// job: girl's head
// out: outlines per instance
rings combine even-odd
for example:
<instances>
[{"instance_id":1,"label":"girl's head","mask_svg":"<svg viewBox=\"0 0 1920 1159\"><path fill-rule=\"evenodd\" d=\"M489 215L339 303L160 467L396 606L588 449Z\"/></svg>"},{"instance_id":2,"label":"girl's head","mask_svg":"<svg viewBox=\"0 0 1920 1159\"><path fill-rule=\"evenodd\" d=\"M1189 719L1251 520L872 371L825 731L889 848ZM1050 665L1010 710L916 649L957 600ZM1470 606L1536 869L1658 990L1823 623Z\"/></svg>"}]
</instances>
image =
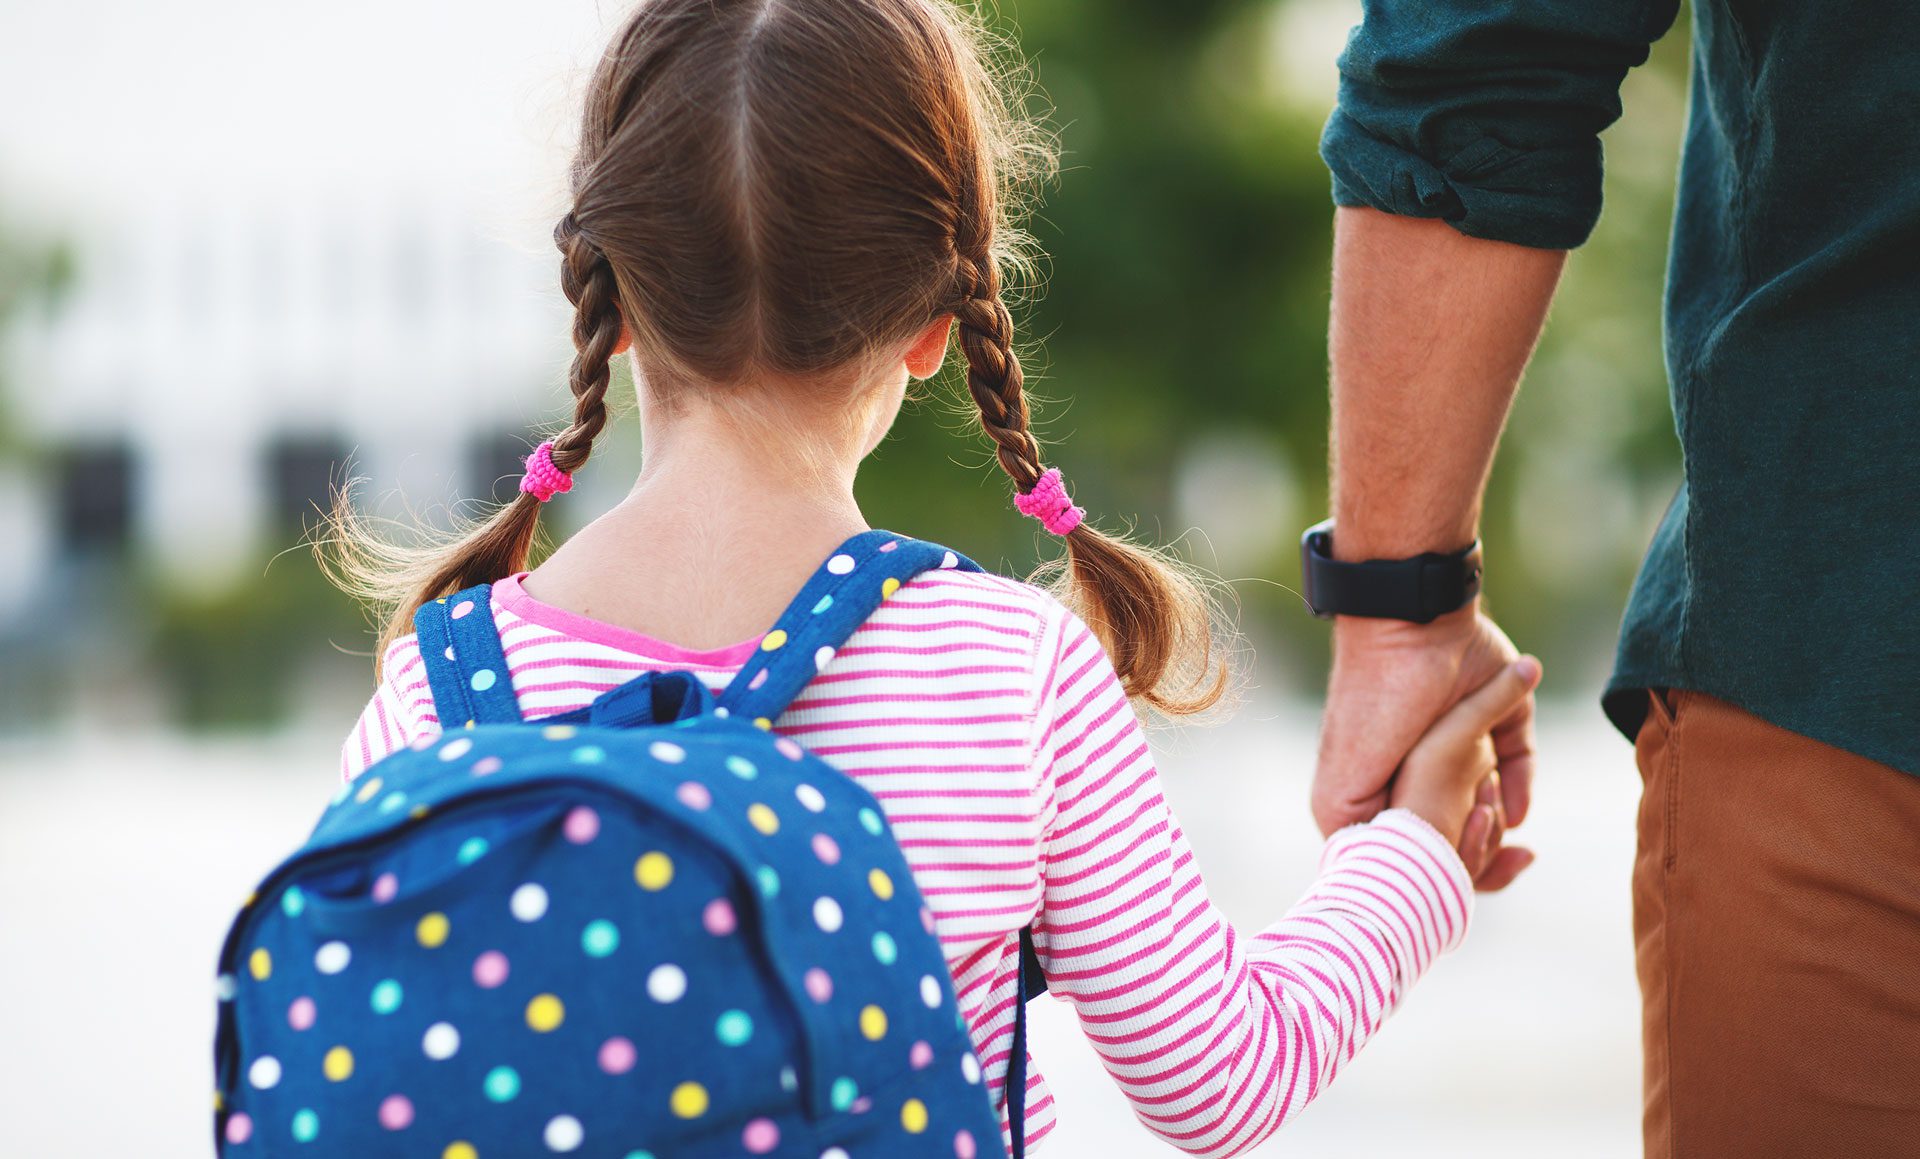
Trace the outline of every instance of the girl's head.
<instances>
[{"instance_id":1,"label":"girl's head","mask_svg":"<svg viewBox=\"0 0 1920 1159\"><path fill-rule=\"evenodd\" d=\"M743 416L769 407L829 407L842 414L872 413L871 399L850 398L911 347L941 342L951 318L979 419L1017 493L1031 492L1045 471L1029 417L1002 280L1020 240L1009 225L1011 192L1051 162L990 71L972 18L942 0L642 0L593 73L571 180L572 204L555 228L564 292L574 307L573 418L552 440L552 464L569 474L585 463L607 422L611 359L629 344L650 407L737 402ZM1158 556L1082 525L1070 532L1061 588L1105 643L1130 693L1166 711L1194 711L1215 701L1223 684L1212 651L1209 605L1200 588ZM395 553L349 534L380 568L350 568L362 586L395 602L389 635L406 631L413 605L523 568L534 537L540 501L525 493L462 538L398 573Z\"/></svg>"}]
</instances>

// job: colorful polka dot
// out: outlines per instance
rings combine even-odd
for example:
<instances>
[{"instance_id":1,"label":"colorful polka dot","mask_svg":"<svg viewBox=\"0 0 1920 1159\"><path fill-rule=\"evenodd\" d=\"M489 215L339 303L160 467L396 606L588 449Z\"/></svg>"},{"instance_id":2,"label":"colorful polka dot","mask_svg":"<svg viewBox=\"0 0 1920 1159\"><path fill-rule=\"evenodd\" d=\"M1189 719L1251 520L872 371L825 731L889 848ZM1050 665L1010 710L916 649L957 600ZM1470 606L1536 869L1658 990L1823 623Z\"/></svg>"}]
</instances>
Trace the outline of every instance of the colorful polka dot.
<instances>
[{"instance_id":1,"label":"colorful polka dot","mask_svg":"<svg viewBox=\"0 0 1920 1159\"><path fill-rule=\"evenodd\" d=\"M577 845L583 845L591 842L598 834L600 827L600 820L597 812L587 806L580 806L570 810L563 823L563 836L570 842Z\"/></svg>"},{"instance_id":2,"label":"colorful polka dot","mask_svg":"<svg viewBox=\"0 0 1920 1159\"><path fill-rule=\"evenodd\" d=\"M841 1148L837 1147L832 1147L821 1153L818 1159L850 1159L848 1152Z\"/></svg>"},{"instance_id":3,"label":"colorful polka dot","mask_svg":"<svg viewBox=\"0 0 1920 1159\"><path fill-rule=\"evenodd\" d=\"M670 963L658 966L649 973L646 983L647 992L654 1001L664 1004L675 1003L685 995L687 987L687 977L684 971L676 965Z\"/></svg>"},{"instance_id":4,"label":"colorful polka dot","mask_svg":"<svg viewBox=\"0 0 1920 1159\"><path fill-rule=\"evenodd\" d=\"M883 965L891 965L895 963L898 957L898 947L893 937L884 931L878 931L873 936L871 944L875 958Z\"/></svg>"},{"instance_id":5,"label":"colorful polka dot","mask_svg":"<svg viewBox=\"0 0 1920 1159\"><path fill-rule=\"evenodd\" d=\"M629 1039L619 1036L608 1038L598 1050L598 1064L605 1073L612 1075L626 1074L637 1064L637 1049Z\"/></svg>"},{"instance_id":6,"label":"colorful polka dot","mask_svg":"<svg viewBox=\"0 0 1920 1159\"><path fill-rule=\"evenodd\" d=\"M770 900L778 895L781 885L780 879L776 871L769 864L756 867L755 874L762 896Z\"/></svg>"},{"instance_id":7,"label":"colorful polka dot","mask_svg":"<svg viewBox=\"0 0 1920 1159\"><path fill-rule=\"evenodd\" d=\"M677 786L676 793L677 800L686 807L695 811L704 811L710 808L712 804L711 792L706 786L698 782L690 781Z\"/></svg>"},{"instance_id":8,"label":"colorful polka dot","mask_svg":"<svg viewBox=\"0 0 1920 1159\"><path fill-rule=\"evenodd\" d=\"M221 1002L231 1001L237 992L237 982L232 974L222 973L217 976L215 986L215 995L217 1000Z\"/></svg>"},{"instance_id":9,"label":"colorful polka dot","mask_svg":"<svg viewBox=\"0 0 1920 1159\"><path fill-rule=\"evenodd\" d=\"M726 759L725 766L730 773L743 780L752 780L756 778L758 773L757 767L745 757L733 754Z\"/></svg>"},{"instance_id":10,"label":"colorful polka dot","mask_svg":"<svg viewBox=\"0 0 1920 1159\"><path fill-rule=\"evenodd\" d=\"M291 1121L291 1134L296 1142L305 1143L313 1141L317 1137L319 1130L318 1114L311 1109L303 1108L295 1113Z\"/></svg>"},{"instance_id":11,"label":"colorful polka dot","mask_svg":"<svg viewBox=\"0 0 1920 1159\"><path fill-rule=\"evenodd\" d=\"M817 672L823 672L833 659L835 655L835 649L830 646L822 646L815 651L814 660Z\"/></svg>"},{"instance_id":12,"label":"colorful polka dot","mask_svg":"<svg viewBox=\"0 0 1920 1159\"><path fill-rule=\"evenodd\" d=\"M565 1012L563 1003L553 994L541 994L536 996L528 1003L525 1014L526 1024L534 1031L540 1033L550 1032L558 1028L564 1020Z\"/></svg>"},{"instance_id":13,"label":"colorful polka dot","mask_svg":"<svg viewBox=\"0 0 1920 1159\"><path fill-rule=\"evenodd\" d=\"M386 979L374 985L369 998L371 1008L375 1013L383 1015L390 1014L399 1009L403 1000L403 990L400 983L393 979Z\"/></svg>"},{"instance_id":14,"label":"colorful polka dot","mask_svg":"<svg viewBox=\"0 0 1920 1159\"><path fill-rule=\"evenodd\" d=\"M776 833L780 826L778 817L771 808L763 803L755 803L747 809L747 819L754 829L764 835L770 836Z\"/></svg>"},{"instance_id":15,"label":"colorful polka dot","mask_svg":"<svg viewBox=\"0 0 1920 1159\"><path fill-rule=\"evenodd\" d=\"M914 1042L909 1052L909 1063L913 1070L924 1070L933 1061L933 1052L930 1044L923 1040Z\"/></svg>"},{"instance_id":16,"label":"colorful polka dot","mask_svg":"<svg viewBox=\"0 0 1920 1159\"><path fill-rule=\"evenodd\" d=\"M475 605L472 600L463 600L450 610L450 619L460 619L474 611Z\"/></svg>"},{"instance_id":17,"label":"colorful polka dot","mask_svg":"<svg viewBox=\"0 0 1920 1159\"><path fill-rule=\"evenodd\" d=\"M715 1031L718 1041L727 1046L741 1046L751 1039L753 1031L753 1021L745 1011L734 1009L723 1012L716 1021Z\"/></svg>"},{"instance_id":18,"label":"colorful polka dot","mask_svg":"<svg viewBox=\"0 0 1920 1159\"><path fill-rule=\"evenodd\" d=\"M306 903L305 894L296 886L289 886L281 896L280 902L282 911L289 917L296 918L303 913Z\"/></svg>"},{"instance_id":19,"label":"colorful polka dot","mask_svg":"<svg viewBox=\"0 0 1920 1159\"><path fill-rule=\"evenodd\" d=\"M498 680L498 674L491 669L480 669L473 673L470 679L470 685L475 692L484 692L493 688Z\"/></svg>"},{"instance_id":20,"label":"colorful polka dot","mask_svg":"<svg viewBox=\"0 0 1920 1159\"><path fill-rule=\"evenodd\" d=\"M862 807L857 814L861 824L871 835L880 836L884 830L884 824L878 813L870 807Z\"/></svg>"},{"instance_id":21,"label":"colorful polka dot","mask_svg":"<svg viewBox=\"0 0 1920 1159\"><path fill-rule=\"evenodd\" d=\"M788 639L788 635L785 630L776 628L770 632L763 638L760 646L763 651L770 652L775 651L784 646Z\"/></svg>"},{"instance_id":22,"label":"colorful polka dot","mask_svg":"<svg viewBox=\"0 0 1920 1159\"><path fill-rule=\"evenodd\" d=\"M305 1031L314 1025L317 1015L316 1005L311 997L303 996L295 999L289 1006L286 1018L291 1029L297 1031Z\"/></svg>"},{"instance_id":23,"label":"colorful polka dot","mask_svg":"<svg viewBox=\"0 0 1920 1159\"><path fill-rule=\"evenodd\" d=\"M355 800L360 803L364 803L370 800L379 792L383 785L382 779L377 776L366 778L355 795Z\"/></svg>"},{"instance_id":24,"label":"colorful polka dot","mask_svg":"<svg viewBox=\"0 0 1920 1159\"><path fill-rule=\"evenodd\" d=\"M686 758L687 753L684 747L675 743L664 741L655 741L649 747L649 753L652 758L664 763L675 764L683 762Z\"/></svg>"},{"instance_id":25,"label":"colorful polka dot","mask_svg":"<svg viewBox=\"0 0 1920 1159\"><path fill-rule=\"evenodd\" d=\"M815 787L809 784L803 783L796 787L795 796L799 803L810 812L819 813L825 810L827 803L823 794Z\"/></svg>"},{"instance_id":26,"label":"colorful polka dot","mask_svg":"<svg viewBox=\"0 0 1920 1159\"><path fill-rule=\"evenodd\" d=\"M737 927L737 919L733 908L726 898L716 898L708 903L702 913L702 923L707 932L714 936L724 936L732 933Z\"/></svg>"},{"instance_id":27,"label":"colorful polka dot","mask_svg":"<svg viewBox=\"0 0 1920 1159\"><path fill-rule=\"evenodd\" d=\"M919 984L920 988L920 995L923 1002L929 1009L937 1009L943 1001L943 990L939 982L932 974L922 976Z\"/></svg>"},{"instance_id":28,"label":"colorful polka dot","mask_svg":"<svg viewBox=\"0 0 1920 1159\"><path fill-rule=\"evenodd\" d=\"M775 740L775 749L789 760L800 761L806 753L798 743L787 737L780 737Z\"/></svg>"},{"instance_id":29,"label":"colorful polka dot","mask_svg":"<svg viewBox=\"0 0 1920 1159\"><path fill-rule=\"evenodd\" d=\"M695 1082L683 1082L672 1090L669 1101L670 1109L675 1116L684 1119L694 1119L705 1113L709 1106L709 1094L703 1086Z\"/></svg>"},{"instance_id":30,"label":"colorful polka dot","mask_svg":"<svg viewBox=\"0 0 1920 1159\"><path fill-rule=\"evenodd\" d=\"M549 1150L558 1153L567 1153L576 1150L581 1144L584 1138L584 1128L578 1119L569 1115L559 1115L550 1120L543 1131L543 1139Z\"/></svg>"},{"instance_id":31,"label":"colorful polka dot","mask_svg":"<svg viewBox=\"0 0 1920 1159\"><path fill-rule=\"evenodd\" d=\"M225 1134L228 1142L236 1145L245 1143L252 1137L253 1125L251 1118L244 1113L235 1113L227 1120Z\"/></svg>"},{"instance_id":32,"label":"colorful polka dot","mask_svg":"<svg viewBox=\"0 0 1920 1159\"><path fill-rule=\"evenodd\" d=\"M457 1029L451 1024L443 1021L436 1023L429 1027L423 1036L422 1043L423 1052L430 1060L441 1061L451 1058L458 1052L461 1040Z\"/></svg>"},{"instance_id":33,"label":"colorful polka dot","mask_svg":"<svg viewBox=\"0 0 1920 1159\"><path fill-rule=\"evenodd\" d=\"M411 819L418 820L427 816L430 811L430 807L423 803L415 806L408 812Z\"/></svg>"},{"instance_id":34,"label":"colorful polka dot","mask_svg":"<svg viewBox=\"0 0 1920 1159\"><path fill-rule=\"evenodd\" d=\"M812 913L816 924L823 932L831 933L837 932L844 924L844 914L842 908L834 898L822 896L814 901Z\"/></svg>"},{"instance_id":35,"label":"colorful polka dot","mask_svg":"<svg viewBox=\"0 0 1920 1159\"><path fill-rule=\"evenodd\" d=\"M969 1131L962 1129L955 1134L954 1141L954 1152L957 1159L976 1159L977 1153L977 1145L973 1136Z\"/></svg>"},{"instance_id":36,"label":"colorful polka dot","mask_svg":"<svg viewBox=\"0 0 1920 1159\"><path fill-rule=\"evenodd\" d=\"M868 1005L861 1010L859 1017L859 1024L862 1035L870 1041L877 1041L885 1036L889 1024L884 1011L876 1005Z\"/></svg>"},{"instance_id":37,"label":"colorful polka dot","mask_svg":"<svg viewBox=\"0 0 1920 1159\"><path fill-rule=\"evenodd\" d=\"M770 675L770 669L762 668L750 678L747 686L749 690L757 690L765 684Z\"/></svg>"},{"instance_id":38,"label":"colorful polka dot","mask_svg":"<svg viewBox=\"0 0 1920 1159\"><path fill-rule=\"evenodd\" d=\"M397 876L390 872L380 874L374 881L370 891L371 899L377 904L389 904L397 895L399 885Z\"/></svg>"},{"instance_id":39,"label":"colorful polka dot","mask_svg":"<svg viewBox=\"0 0 1920 1159\"><path fill-rule=\"evenodd\" d=\"M776 1125L771 1119L759 1118L749 1122L744 1129L742 1135L742 1145L748 1153L757 1155L766 1154L774 1150L779 1144L780 1134Z\"/></svg>"},{"instance_id":40,"label":"colorful polka dot","mask_svg":"<svg viewBox=\"0 0 1920 1159\"><path fill-rule=\"evenodd\" d=\"M477 956L472 967L472 976L475 984L484 989L495 989L504 984L510 975L510 963L508 958L498 950L488 950Z\"/></svg>"},{"instance_id":41,"label":"colorful polka dot","mask_svg":"<svg viewBox=\"0 0 1920 1159\"><path fill-rule=\"evenodd\" d=\"M772 727L772 720L767 717L757 717L753 722L754 726L761 731L771 731ZM760 675L764 677L765 673ZM764 682L763 679L758 682Z\"/></svg>"},{"instance_id":42,"label":"colorful polka dot","mask_svg":"<svg viewBox=\"0 0 1920 1159\"><path fill-rule=\"evenodd\" d=\"M335 975L344 971L350 963L352 955L350 948L345 942L334 940L323 944L315 953L314 964L316 970L325 975Z\"/></svg>"},{"instance_id":43,"label":"colorful polka dot","mask_svg":"<svg viewBox=\"0 0 1920 1159\"><path fill-rule=\"evenodd\" d=\"M459 864L463 866L471 865L485 855L490 850L490 844L485 838L474 836L463 841L457 851L456 858Z\"/></svg>"},{"instance_id":44,"label":"colorful polka dot","mask_svg":"<svg viewBox=\"0 0 1920 1159\"><path fill-rule=\"evenodd\" d=\"M577 729L570 725L550 725L543 728L542 734L545 739L558 741L570 739L577 735Z\"/></svg>"},{"instance_id":45,"label":"colorful polka dot","mask_svg":"<svg viewBox=\"0 0 1920 1159\"><path fill-rule=\"evenodd\" d=\"M584 745L572 751L571 758L575 763L587 765L598 765L604 762L606 758L606 751L597 745Z\"/></svg>"},{"instance_id":46,"label":"colorful polka dot","mask_svg":"<svg viewBox=\"0 0 1920 1159\"><path fill-rule=\"evenodd\" d=\"M271 975L272 965L271 956L268 950L263 947L254 950L249 957L249 972L256 981L264 981Z\"/></svg>"},{"instance_id":47,"label":"colorful polka dot","mask_svg":"<svg viewBox=\"0 0 1920 1159\"><path fill-rule=\"evenodd\" d=\"M415 938L422 947L431 949L440 947L447 941L450 931L450 923L446 914L436 911L424 915L416 925Z\"/></svg>"},{"instance_id":48,"label":"colorful polka dot","mask_svg":"<svg viewBox=\"0 0 1920 1159\"><path fill-rule=\"evenodd\" d=\"M483 777L491 775L499 771L504 766L501 758L494 756L488 756L476 762L470 770L470 775L476 777Z\"/></svg>"},{"instance_id":49,"label":"colorful polka dot","mask_svg":"<svg viewBox=\"0 0 1920 1159\"><path fill-rule=\"evenodd\" d=\"M817 1003L825 1003L831 999L833 991L831 978L824 969L816 967L808 970L803 977L803 986L809 996Z\"/></svg>"},{"instance_id":50,"label":"colorful polka dot","mask_svg":"<svg viewBox=\"0 0 1920 1159\"><path fill-rule=\"evenodd\" d=\"M883 582L881 589L883 599L888 599L900 589L900 580L893 578L889 578Z\"/></svg>"},{"instance_id":51,"label":"colorful polka dot","mask_svg":"<svg viewBox=\"0 0 1920 1159\"><path fill-rule=\"evenodd\" d=\"M828 560L826 566L830 573L836 575L846 575L855 569L856 564L852 556L845 553L837 553Z\"/></svg>"},{"instance_id":52,"label":"colorful polka dot","mask_svg":"<svg viewBox=\"0 0 1920 1159\"><path fill-rule=\"evenodd\" d=\"M383 1100L378 1109L378 1120L383 1127L392 1131L404 1130L412 1124L415 1114L413 1104L405 1095L393 1094Z\"/></svg>"},{"instance_id":53,"label":"colorful polka dot","mask_svg":"<svg viewBox=\"0 0 1920 1159\"><path fill-rule=\"evenodd\" d=\"M591 922L584 928L581 939L583 951L591 957L600 958L607 957L616 951L620 943L620 935L617 926L611 921L604 919L598 919Z\"/></svg>"},{"instance_id":54,"label":"colorful polka dot","mask_svg":"<svg viewBox=\"0 0 1920 1159\"><path fill-rule=\"evenodd\" d=\"M936 922L934 914L929 907L923 905L920 909L920 917L923 927L928 934L934 934L936 930Z\"/></svg>"},{"instance_id":55,"label":"colorful polka dot","mask_svg":"<svg viewBox=\"0 0 1920 1159\"><path fill-rule=\"evenodd\" d=\"M920 1134L927 1129L929 1116L925 1103L918 1099L909 1099L903 1104L901 1112L901 1125L910 1134Z\"/></svg>"},{"instance_id":56,"label":"colorful polka dot","mask_svg":"<svg viewBox=\"0 0 1920 1159\"><path fill-rule=\"evenodd\" d=\"M811 609L812 614L817 615L824 612L833 605L833 599L831 595L825 595Z\"/></svg>"},{"instance_id":57,"label":"colorful polka dot","mask_svg":"<svg viewBox=\"0 0 1920 1159\"><path fill-rule=\"evenodd\" d=\"M650 892L657 892L664 889L671 883L674 873L674 864L667 855L658 851L650 851L638 859L635 866L635 880L641 888Z\"/></svg>"},{"instance_id":58,"label":"colorful polka dot","mask_svg":"<svg viewBox=\"0 0 1920 1159\"><path fill-rule=\"evenodd\" d=\"M457 1141L448 1145L441 1154L441 1159L479 1159L479 1154L471 1143L464 1141Z\"/></svg>"},{"instance_id":59,"label":"colorful polka dot","mask_svg":"<svg viewBox=\"0 0 1920 1159\"><path fill-rule=\"evenodd\" d=\"M868 873L868 883L875 896L882 901L890 901L894 894L894 886L890 876L881 869L875 868Z\"/></svg>"},{"instance_id":60,"label":"colorful polka dot","mask_svg":"<svg viewBox=\"0 0 1920 1159\"><path fill-rule=\"evenodd\" d=\"M483 1080L483 1091L489 1100L496 1103L506 1103L517 1097L521 1089L521 1081L516 1069L502 1064L490 1070Z\"/></svg>"},{"instance_id":61,"label":"colorful polka dot","mask_svg":"<svg viewBox=\"0 0 1920 1159\"><path fill-rule=\"evenodd\" d=\"M793 1068L789 1066L782 1068L780 1075L780 1083L782 1090L791 1093L797 1091L798 1087L797 1075Z\"/></svg>"},{"instance_id":62,"label":"colorful polka dot","mask_svg":"<svg viewBox=\"0 0 1920 1159\"><path fill-rule=\"evenodd\" d=\"M380 813L389 815L398 811L406 805L408 798L404 792L395 790L382 799L378 807Z\"/></svg>"},{"instance_id":63,"label":"colorful polka dot","mask_svg":"<svg viewBox=\"0 0 1920 1159\"><path fill-rule=\"evenodd\" d=\"M438 753L440 759L444 761L452 761L460 759L472 751L473 743L470 738L458 737L445 744Z\"/></svg>"},{"instance_id":64,"label":"colorful polka dot","mask_svg":"<svg viewBox=\"0 0 1920 1159\"><path fill-rule=\"evenodd\" d=\"M815 855L823 864L830 865L837 864L841 858L841 850L832 837L825 833L816 833L811 840L811 846Z\"/></svg>"},{"instance_id":65,"label":"colorful polka dot","mask_svg":"<svg viewBox=\"0 0 1920 1159\"><path fill-rule=\"evenodd\" d=\"M837 1111L845 1111L851 1108L858 1097L858 1086L850 1077L842 1076L834 1080L829 1090L831 1106Z\"/></svg>"},{"instance_id":66,"label":"colorful polka dot","mask_svg":"<svg viewBox=\"0 0 1920 1159\"><path fill-rule=\"evenodd\" d=\"M981 1069L977 1059L971 1051L963 1055L961 1064L963 1077L968 1084L978 1084L981 1078Z\"/></svg>"},{"instance_id":67,"label":"colorful polka dot","mask_svg":"<svg viewBox=\"0 0 1920 1159\"><path fill-rule=\"evenodd\" d=\"M959 561L957 556L953 551L949 551L944 554L940 567L941 569L951 569L957 567Z\"/></svg>"},{"instance_id":68,"label":"colorful polka dot","mask_svg":"<svg viewBox=\"0 0 1920 1159\"><path fill-rule=\"evenodd\" d=\"M513 917L524 923L537 921L545 915L549 906L549 896L545 888L537 883L527 882L517 887L509 897L509 910Z\"/></svg>"},{"instance_id":69,"label":"colorful polka dot","mask_svg":"<svg viewBox=\"0 0 1920 1159\"><path fill-rule=\"evenodd\" d=\"M249 1083L255 1088L261 1090L269 1090L278 1085L282 1076L282 1068L280 1062L272 1056L262 1056L256 1059L249 1068L248 1075Z\"/></svg>"},{"instance_id":70,"label":"colorful polka dot","mask_svg":"<svg viewBox=\"0 0 1920 1159\"><path fill-rule=\"evenodd\" d=\"M344 1046L336 1045L324 1054L322 1066L324 1076L330 1081L340 1082L350 1078L354 1070L354 1059L350 1050Z\"/></svg>"}]
</instances>

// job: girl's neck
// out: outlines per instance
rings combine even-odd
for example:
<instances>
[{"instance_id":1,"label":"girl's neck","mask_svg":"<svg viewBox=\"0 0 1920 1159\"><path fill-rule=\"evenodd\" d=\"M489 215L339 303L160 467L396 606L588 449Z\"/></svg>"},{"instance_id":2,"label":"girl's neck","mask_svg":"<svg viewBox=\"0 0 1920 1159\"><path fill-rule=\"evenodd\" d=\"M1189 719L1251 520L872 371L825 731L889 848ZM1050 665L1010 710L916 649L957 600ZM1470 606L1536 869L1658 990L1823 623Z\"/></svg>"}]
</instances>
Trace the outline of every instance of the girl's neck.
<instances>
[{"instance_id":1,"label":"girl's neck","mask_svg":"<svg viewBox=\"0 0 1920 1159\"><path fill-rule=\"evenodd\" d=\"M529 596L548 604L692 649L722 648L765 631L815 567L844 539L868 528L851 490L861 448L821 431L779 430L771 423L743 423L708 406L690 405L671 415L643 413L646 458L639 479L625 499L563 545L525 581Z\"/></svg>"}]
</instances>

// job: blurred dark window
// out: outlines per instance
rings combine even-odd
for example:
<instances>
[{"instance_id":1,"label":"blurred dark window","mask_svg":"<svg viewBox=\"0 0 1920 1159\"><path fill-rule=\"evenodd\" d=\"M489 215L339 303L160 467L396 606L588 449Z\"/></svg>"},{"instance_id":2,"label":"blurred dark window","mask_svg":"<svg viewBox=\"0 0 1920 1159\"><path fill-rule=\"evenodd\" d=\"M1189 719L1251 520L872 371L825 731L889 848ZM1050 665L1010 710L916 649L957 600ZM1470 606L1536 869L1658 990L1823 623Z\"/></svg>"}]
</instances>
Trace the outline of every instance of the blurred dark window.
<instances>
[{"instance_id":1,"label":"blurred dark window","mask_svg":"<svg viewBox=\"0 0 1920 1159\"><path fill-rule=\"evenodd\" d=\"M345 481L349 449L342 440L324 436L303 435L278 438L269 446L268 457L273 518L280 523L302 527L310 526L331 508L334 488Z\"/></svg>"},{"instance_id":2,"label":"blurred dark window","mask_svg":"<svg viewBox=\"0 0 1920 1159\"><path fill-rule=\"evenodd\" d=\"M58 530L60 548L67 553L123 550L129 543L132 533L133 511L134 459L132 450L125 442L66 448L56 454Z\"/></svg>"},{"instance_id":3,"label":"blurred dark window","mask_svg":"<svg viewBox=\"0 0 1920 1159\"><path fill-rule=\"evenodd\" d=\"M492 503L507 503L516 497L520 478L524 471L524 460L531 450L523 436L498 433L477 439L469 448L468 457L469 480L464 497Z\"/></svg>"}]
</instances>

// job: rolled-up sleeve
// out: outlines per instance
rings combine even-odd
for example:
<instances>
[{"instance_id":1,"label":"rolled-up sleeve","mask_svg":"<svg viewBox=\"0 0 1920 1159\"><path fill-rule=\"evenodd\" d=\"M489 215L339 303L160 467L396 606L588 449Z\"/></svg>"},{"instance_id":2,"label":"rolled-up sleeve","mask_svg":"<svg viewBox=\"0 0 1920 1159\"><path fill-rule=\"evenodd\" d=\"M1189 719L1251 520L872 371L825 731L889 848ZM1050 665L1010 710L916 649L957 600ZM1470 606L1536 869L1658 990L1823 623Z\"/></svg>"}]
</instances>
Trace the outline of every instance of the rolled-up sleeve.
<instances>
[{"instance_id":1,"label":"rolled-up sleeve","mask_svg":"<svg viewBox=\"0 0 1920 1159\"><path fill-rule=\"evenodd\" d=\"M1353 30L1340 60L1339 100L1322 136L1321 153L1332 174L1334 200L1338 205L1371 207L1398 215L1443 219L1464 234L1541 248L1570 249L1586 241L1600 214L1602 167L1599 133L1620 116L1619 84L1675 19L1677 0L1365 0L1362 23Z\"/></svg>"}]
</instances>

